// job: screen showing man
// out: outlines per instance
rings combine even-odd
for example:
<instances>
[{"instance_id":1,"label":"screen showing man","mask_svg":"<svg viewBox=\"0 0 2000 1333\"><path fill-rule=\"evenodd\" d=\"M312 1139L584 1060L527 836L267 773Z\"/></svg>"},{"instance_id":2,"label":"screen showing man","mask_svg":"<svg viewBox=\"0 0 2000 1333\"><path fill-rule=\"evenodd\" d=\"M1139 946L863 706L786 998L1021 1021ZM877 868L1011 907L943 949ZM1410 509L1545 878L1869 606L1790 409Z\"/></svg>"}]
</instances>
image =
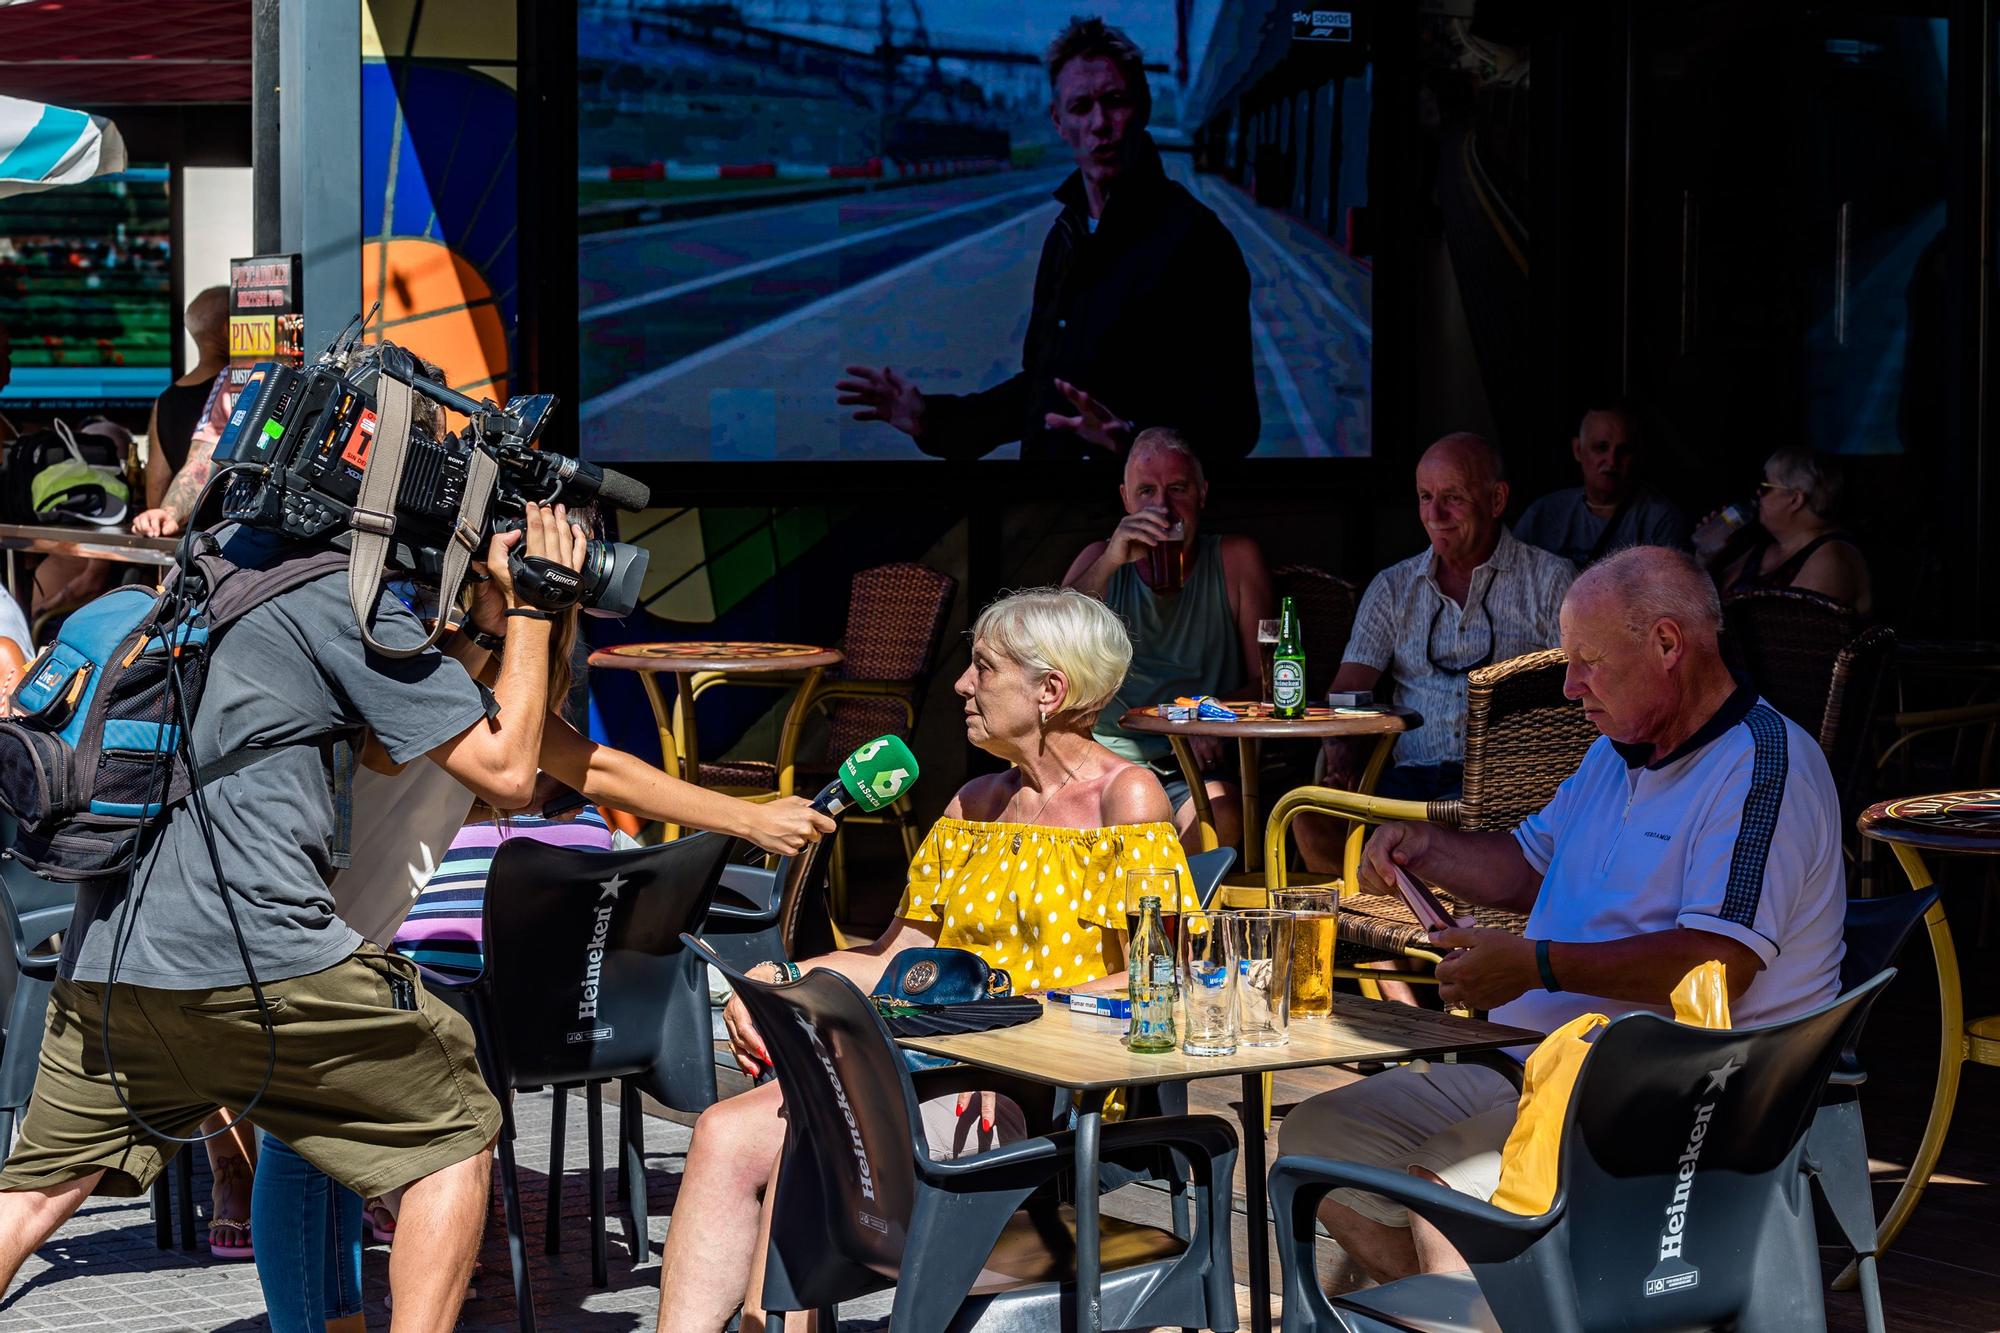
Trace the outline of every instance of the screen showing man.
<instances>
[{"instance_id":1,"label":"screen showing man","mask_svg":"<svg viewBox=\"0 0 2000 1333\"><path fill-rule=\"evenodd\" d=\"M802 10L771 0L720 6L664 0L586 0L579 12L581 422L587 454L613 462L1116 458L1149 425L1179 430L1215 459L1368 454L1372 284L1365 228L1373 62L1365 31L1267 44L1273 4L1174 9L1120 0L1074 22L1066 4L890 6L886 37L875 9Z\"/></svg>"}]
</instances>

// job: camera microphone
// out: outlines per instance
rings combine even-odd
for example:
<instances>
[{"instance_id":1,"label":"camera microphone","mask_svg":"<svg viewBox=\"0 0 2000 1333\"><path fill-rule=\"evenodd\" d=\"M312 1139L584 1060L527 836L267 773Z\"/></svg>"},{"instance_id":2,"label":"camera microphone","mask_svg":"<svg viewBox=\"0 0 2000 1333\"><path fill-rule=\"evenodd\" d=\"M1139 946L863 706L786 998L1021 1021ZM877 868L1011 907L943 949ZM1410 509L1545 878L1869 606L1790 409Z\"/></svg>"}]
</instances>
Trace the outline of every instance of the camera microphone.
<instances>
[{"instance_id":1,"label":"camera microphone","mask_svg":"<svg viewBox=\"0 0 2000 1333\"><path fill-rule=\"evenodd\" d=\"M598 494L603 501L620 509L634 512L645 509L650 502L650 487L627 475L611 469L602 469Z\"/></svg>"},{"instance_id":2,"label":"camera microphone","mask_svg":"<svg viewBox=\"0 0 2000 1333\"><path fill-rule=\"evenodd\" d=\"M821 790L811 803L813 809L836 818L854 806L872 814L892 804L920 777L919 767L906 742L893 735L884 735L859 747L841 764L836 777Z\"/></svg>"}]
</instances>

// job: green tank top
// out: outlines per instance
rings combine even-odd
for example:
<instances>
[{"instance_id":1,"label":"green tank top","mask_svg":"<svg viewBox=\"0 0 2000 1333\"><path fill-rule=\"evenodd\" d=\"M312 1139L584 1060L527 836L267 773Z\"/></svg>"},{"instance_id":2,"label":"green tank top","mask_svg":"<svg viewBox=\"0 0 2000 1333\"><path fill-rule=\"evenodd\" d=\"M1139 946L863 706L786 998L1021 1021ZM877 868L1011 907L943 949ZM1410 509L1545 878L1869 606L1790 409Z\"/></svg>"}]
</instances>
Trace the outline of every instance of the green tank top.
<instances>
[{"instance_id":1,"label":"green tank top","mask_svg":"<svg viewBox=\"0 0 2000 1333\"><path fill-rule=\"evenodd\" d=\"M1170 701L1178 696L1221 695L1238 687L1244 675L1236 620L1229 603L1219 535L1198 535L1193 563L1180 593L1159 596L1140 578L1137 562L1122 566L1111 577L1104 596L1105 604L1124 619L1133 637L1134 656L1123 686L1101 713L1094 731L1097 740L1115 753L1134 761L1151 762L1169 755L1172 749L1166 737L1129 733L1116 725L1126 710Z\"/></svg>"}]
</instances>

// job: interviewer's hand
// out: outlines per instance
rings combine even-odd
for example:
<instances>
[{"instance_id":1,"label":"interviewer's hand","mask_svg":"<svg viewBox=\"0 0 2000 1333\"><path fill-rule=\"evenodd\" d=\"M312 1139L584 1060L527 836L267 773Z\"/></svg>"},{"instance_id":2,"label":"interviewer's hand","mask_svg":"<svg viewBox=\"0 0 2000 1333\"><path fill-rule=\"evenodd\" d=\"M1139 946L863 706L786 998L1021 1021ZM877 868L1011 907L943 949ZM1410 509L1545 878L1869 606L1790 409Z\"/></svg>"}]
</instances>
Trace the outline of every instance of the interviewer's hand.
<instances>
[{"instance_id":1,"label":"interviewer's hand","mask_svg":"<svg viewBox=\"0 0 2000 1333\"><path fill-rule=\"evenodd\" d=\"M132 519L132 530L134 534L147 537L162 538L176 536L181 530L181 523L172 512L163 508L153 508L141 512Z\"/></svg>"},{"instance_id":2,"label":"interviewer's hand","mask_svg":"<svg viewBox=\"0 0 2000 1333\"><path fill-rule=\"evenodd\" d=\"M1045 428L1052 430L1067 430L1088 443L1122 454L1132 438L1133 426L1089 393L1068 381L1058 378L1053 383L1077 411L1073 416L1052 412L1045 414Z\"/></svg>"},{"instance_id":3,"label":"interviewer's hand","mask_svg":"<svg viewBox=\"0 0 2000 1333\"><path fill-rule=\"evenodd\" d=\"M1535 961L1533 942L1509 931L1489 928L1459 927L1430 933L1431 944L1453 950L1435 969L1442 1000L1448 1005L1456 1003L1487 1011L1514 999L1541 984Z\"/></svg>"},{"instance_id":4,"label":"interviewer's hand","mask_svg":"<svg viewBox=\"0 0 2000 1333\"><path fill-rule=\"evenodd\" d=\"M749 805L749 827L745 835L764 851L789 856L833 833L837 823L829 816L813 809L806 799L794 796L774 801Z\"/></svg>"},{"instance_id":5,"label":"interviewer's hand","mask_svg":"<svg viewBox=\"0 0 2000 1333\"><path fill-rule=\"evenodd\" d=\"M847 379L836 381L837 404L862 408L851 415L855 421L882 421L912 438L922 435L926 416L924 395L913 383L886 365L879 370L864 366L846 366Z\"/></svg>"},{"instance_id":6,"label":"interviewer's hand","mask_svg":"<svg viewBox=\"0 0 2000 1333\"><path fill-rule=\"evenodd\" d=\"M1381 825L1367 838L1361 858L1359 878L1361 891L1378 894L1397 893L1394 867L1399 865L1414 872L1429 847L1433 826L1422 822L1394 822Z\"/></svg>"}]
</instances>

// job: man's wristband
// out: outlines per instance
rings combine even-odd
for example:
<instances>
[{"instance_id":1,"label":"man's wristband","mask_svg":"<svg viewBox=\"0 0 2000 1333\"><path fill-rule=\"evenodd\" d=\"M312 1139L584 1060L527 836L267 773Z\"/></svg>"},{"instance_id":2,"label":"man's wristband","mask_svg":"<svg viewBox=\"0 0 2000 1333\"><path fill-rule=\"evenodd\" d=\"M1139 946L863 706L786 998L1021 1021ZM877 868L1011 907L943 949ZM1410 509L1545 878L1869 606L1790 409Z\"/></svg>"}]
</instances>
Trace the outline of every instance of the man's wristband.
<instances>
[{"instance_id":1,"label":"man's wristband","mask_svg":"<svg viewBox=\"0 0 2000 1333\"><path fill-rule=\"evenodd\" d=\"M1547 939L1535 940L1535 956L1538 971L1545 991L1552 993L1562 992L1562 987L1556 977L1551 964L1550 953L1551 942Z\"/></svg>"},{"instance_id":2,"label":"man's wristband","mask_svg":"<svg viewBox=\"0 0 2000 1333\"><path fill-rule=\"evenodd\" d=\"M556 613L533 607L523 606L509 608L503 613L505 618L521 618L551 623L557 619Z\"/></svg>"}]
</instances>

